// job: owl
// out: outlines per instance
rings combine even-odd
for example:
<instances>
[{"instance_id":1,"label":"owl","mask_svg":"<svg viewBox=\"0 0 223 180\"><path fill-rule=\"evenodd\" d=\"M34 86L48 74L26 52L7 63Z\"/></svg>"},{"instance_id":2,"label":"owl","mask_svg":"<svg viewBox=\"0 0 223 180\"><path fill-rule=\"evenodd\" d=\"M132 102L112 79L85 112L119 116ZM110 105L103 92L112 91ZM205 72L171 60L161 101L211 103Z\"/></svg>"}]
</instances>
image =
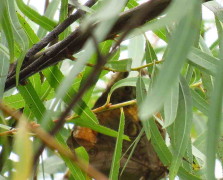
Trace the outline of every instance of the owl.
<instances>
[{"instance_id":1,"label":"owl","mask_svg":"<svg viewBox=\"0 0 223 180\"><path fill-rule=\"evenodd\" d=\"M96 132L90 129L85 127L75 126L67 142L70 148L73 149L79 146L83 146L88 151L90 164L100 171L109 176L109 173L113 156L116 140L116 138L112 137L102 134ZM167 170L162 164L153 148L151 143L146 137L145 133L143 133L132 154L130 159L127 164L122 174L118 175L120 180L128 180L147 179L151 180L160 179L165 176ZM142 129L142 125L138 117L137 112L137 105L131 105L123 108L125 116L125 124L124 133L130 137L131 141L123 141L122 152L124 155L120 161L120 165L121 171L130 155L131 150L127 151L131 145L138 136ZM113 109L115 110L105 111L96 115L101 125L108 127L117 131L119 126L120 116L120 109ZM114 91L111 97L110 103L115 104L120 103L131 100L136 98L136 91L135 87L125 86L127 87L122 87ZM116 73L108 85L106 90L96 102L94 108L100 107L105 104L109 91L113 84L119 80L127 77L129 73ZM157 123L157 125L164 138L164 133Z\"/></svg>"}]
</instances>

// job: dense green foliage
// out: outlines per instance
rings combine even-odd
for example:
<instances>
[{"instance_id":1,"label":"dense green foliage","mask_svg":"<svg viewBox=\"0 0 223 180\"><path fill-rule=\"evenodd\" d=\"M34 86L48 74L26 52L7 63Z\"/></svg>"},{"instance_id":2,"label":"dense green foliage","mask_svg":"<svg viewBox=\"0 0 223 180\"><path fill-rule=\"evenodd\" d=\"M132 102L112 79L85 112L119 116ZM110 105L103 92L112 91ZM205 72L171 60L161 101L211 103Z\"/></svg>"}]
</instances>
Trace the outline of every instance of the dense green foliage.
<instances>
[{"instance_id":1,"label":"dense green foliage","mask_svg":"<svg viewBox=\"0 0 223 180\"><path fill-rule=\"evenodd\" d=\"M22 0L2 0L0 4L0 95L2 112L0 114L0 179L26 179L35 175L33 171L33 158L40 146L42 139L47 147L44 151L37 172L37 178L57 178L59 173L68 174L70 179L90 179L91 172L86 172L70 158L66 141L74 124L90 128L100 133L117 138L111 169L109 175L110 179L117 179L121 171L120 162L123 141L129 141L129 137L124 134L125 118L123 111L120 116L119 131L100 125L96 114L92 109L96 101L103 91L103 87L100 83L109 83L111 72L129 72L129 77L116 82L111 88L107 98L108 105L112 94L119 87L130 86L136 87L136 100L127 103L138 105L138 114L148 139L152 144L159 158L168 171L165 178L173 179L177 176L181 179L202 179L215 180L215 160L223 163L222 118L223 74L223 7L215 1L203 2L199 0L172 0L164 12L158 12L154 20L134 24L129 19L129 25L109 36L119 19L122 12L134 8L141 3L137 0L100 0L91 7L85 6L74 1L62 0L55 0L47 1L43 15L34 7ZM28 50L61 23L69 16L68 3L75 8L82 10L82 16L57 36L49 44L30 56L29 62L34 61L40 57L57 60L57 64L50 62L48 66L36 71L42 64L37 64L21 82L22 72L25 68L32 68L26 61ZM62 122L67 115L71 115L67 122L56 128L57 133L53 137L52 145L42 136L41 132L33 130L35 125L31 126L27 122L35 122L42 130L50 132L55 124L54 120L58 119ZM87 34L87 39L81 37L84 43L77 52L65 43L63 48L62 43L69 37L79 26L80 33ZM82 146L74 150L78 157L88 162L89 158L87 152ZM214 16L213 20L202 19L202 7L208 9ZM15 84L8 87L9 75L14 70ZM11 109L20 111L24 116L18 118L13 116ZM58 45L62 47L57 50L63 55L50 54L51 50ZM211 45L208 39L214 32L217 38ZM165 140L161 135L156 124L165 130ZM143 18L143 13L135 15L134 21L139 21ZM211 34L208 28L210 24L216 30ZM74 100L74 107L70 104ZM66 148L60 151L59 147ZM68 168L70 174L66 173ZM118 108L122 108L122 104Z\"/></svg>"}]
</instances>

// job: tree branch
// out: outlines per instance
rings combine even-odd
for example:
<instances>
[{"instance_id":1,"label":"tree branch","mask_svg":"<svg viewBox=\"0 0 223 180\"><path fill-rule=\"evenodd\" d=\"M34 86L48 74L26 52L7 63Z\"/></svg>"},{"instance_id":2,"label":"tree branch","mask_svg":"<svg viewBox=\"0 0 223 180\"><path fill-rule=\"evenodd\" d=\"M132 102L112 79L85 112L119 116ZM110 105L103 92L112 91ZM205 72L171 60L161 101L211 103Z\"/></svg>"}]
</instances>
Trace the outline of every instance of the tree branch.
<instances>
[{"instance_id":1,"label":"tree branch","mask_svg":"<svg viewBox=\"0 0 223 180\"><path fill-rule=\"evenodd\" d=\"M67 38L50 48L51 49L43 54L43 55L27 64L25 63L21 69L20 74L20 82L24 81L25 79L38 72L65 59L67 55L73 54L79 52L89 37L92 30L97 24L92 24L87 31L83 32L78 28L67 37ZM137 23L136 21L134 26L131 26L131 30L135 28L154 18L163 12L169 4L170 4L171 0L153 0L142 4L134 8L124 12L121 14L118 20L110 32L106 39L109 39L122 32L127 30L124 28L128 27L131 18L139 16L143 11L144 15ZM16 83L15 78L15 73L12 73L7 79L5 86L5 91L15 86ZM35 54L31 54L37 50L33 50L30 54L30 50L26 57L30 58Z\"/></svg>"}]
</instances>

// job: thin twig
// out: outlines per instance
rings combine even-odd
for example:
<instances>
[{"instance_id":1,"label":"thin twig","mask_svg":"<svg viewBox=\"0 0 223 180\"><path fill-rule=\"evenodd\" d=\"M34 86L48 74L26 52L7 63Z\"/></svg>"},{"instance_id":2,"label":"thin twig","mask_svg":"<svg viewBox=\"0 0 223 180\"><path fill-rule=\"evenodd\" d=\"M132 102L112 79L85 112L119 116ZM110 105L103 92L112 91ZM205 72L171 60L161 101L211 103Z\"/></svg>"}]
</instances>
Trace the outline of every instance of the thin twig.
<instances>
[{"instance_id":1,"label":"thin twig","mask_svg":"<svg viewBox=\"0 0 223 180\"><path fill-rule=\"evenodd\" d=\"M15 129L7 131L5 131L0 133L0 136L5 136L12 135L16 132L18 131Z\"/></svg>"},{"instance_id":2,"label":"thin twig","mask_svg":"<svg viewBox=\"0 0 223 180\"><path fill-rule=\"evenodd\" d=\"M131 101L127 101L125 102L112 105L113 104L107 104L94 109L91 111L94 112L96 114L98 114L106 111L110 111L116 109L120 109L118 108L124 107L136 105L136 100L129 100ZM66 118L66 121L69 121L77 118L81 116L75 114L73 115L72 115ZM59 120L54 120L54 122L56 122Z\"/></svg>"}]
</instances>

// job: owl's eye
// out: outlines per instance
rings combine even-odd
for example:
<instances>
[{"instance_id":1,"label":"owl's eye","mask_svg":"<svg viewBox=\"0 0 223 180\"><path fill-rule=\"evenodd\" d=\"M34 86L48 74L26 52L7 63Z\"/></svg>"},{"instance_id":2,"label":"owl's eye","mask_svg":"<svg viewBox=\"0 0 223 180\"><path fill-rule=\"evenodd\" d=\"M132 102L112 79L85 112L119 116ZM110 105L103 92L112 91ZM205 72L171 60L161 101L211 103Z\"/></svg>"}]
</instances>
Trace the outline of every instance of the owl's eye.
<instances>
[{"instance_id":1,"label":"owl's eye","mask_svg":"<svg viewBox=\"0 0 223 180\"><path fill-rule=\"evenodd\" d=\"M89 155L93 157L95 157L98 153L98 149L96 147L92 147L94 148L91 148L88 152Z\"/></svg>"},{"instance_id":2,"label":"owl's eye","mask_svg":"<svg viewBox=\"0 0 223 180\"><path fill-rule=\"evenodd\" d=\"M124 87L124 89L126 93L130 93L132 91L132 87L128 86Z\"/></svg>"},{"instance_id":3,"label":"owl's eye","mask_svg":"<svg viewBox=\"0 0 223 180\"><path fill-rule=\"evenodd\" d=\"M131 137L133 137L137 136L139 132L139 128L136 123L131 122L131 124L130 122L127 126L127 135Z\"/></svg>"}]
</instances>

